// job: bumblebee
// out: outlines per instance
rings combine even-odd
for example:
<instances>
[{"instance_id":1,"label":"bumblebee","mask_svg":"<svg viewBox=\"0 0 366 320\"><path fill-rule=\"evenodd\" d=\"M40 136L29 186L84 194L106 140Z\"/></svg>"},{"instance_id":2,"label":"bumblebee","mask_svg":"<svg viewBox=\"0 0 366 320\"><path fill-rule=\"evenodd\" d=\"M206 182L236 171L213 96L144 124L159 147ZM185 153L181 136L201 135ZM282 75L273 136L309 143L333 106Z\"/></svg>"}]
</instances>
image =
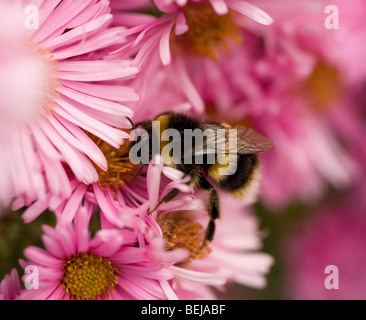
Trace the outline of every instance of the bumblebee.
<instances>
[{"instance_id":1,"label":"bumblebee","mask_svg":"<svg viewBox=\"0 0 366 320\"><path fill-rule=\"evenodd\" d=\"M169 112L160 114L152 121L145 121L135 125L131 122L134 128L140 128L147 132L145 144L149 149L148 158L152 159L154 155L154 140L159 146L157 151L161 154L165 164L181 171L191 177L189 184L198 189L204 190L210 193L208 205L209 221L206 231L204 241L212 241L215 231L215 220L220 218L220 202L216 189L220 189L242 199L257 182L259 171L259 160L256 154L272 149L274 145L271 141L252 130L242 126L232 127L227 124L211 122L205 122L198 118L187 114ZM175 145L181 152L176 157L172 153L173 149L166 150L170 141L164 134L169 129L174 130L181 138ZM170 201L179 194L179 190L174 189L165 196L149 214L157 210L160 205ZM192 133L198 130L200 132L210 132L201 139L192 139ZM235 140L230 139L230 132L235 129ZM132 141L131 146L136 144ZM193 143L187 144L189 140ZM137 142L141 142L140 138Z\"/></svg>"}]
</instances>

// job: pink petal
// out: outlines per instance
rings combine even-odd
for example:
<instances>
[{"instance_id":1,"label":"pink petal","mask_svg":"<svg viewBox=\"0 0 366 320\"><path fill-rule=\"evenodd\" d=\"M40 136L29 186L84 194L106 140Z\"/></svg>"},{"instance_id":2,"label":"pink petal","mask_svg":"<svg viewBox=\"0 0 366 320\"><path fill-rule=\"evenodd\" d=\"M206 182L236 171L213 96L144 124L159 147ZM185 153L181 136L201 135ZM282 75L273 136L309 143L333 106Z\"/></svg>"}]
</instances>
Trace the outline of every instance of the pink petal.
<instances>
[{"instance_id":1,"label":"pink petal","mask_svg":"<svg viewBox=\"0 0 366 320\"><path fill-rule=\"evenodd\" d=\"M77 41L82 41L91 34L102 27L102 26L114 18L112 15L104 15L84 24L79 27L73 29L66 33L64 33L56 37L51 38L43 42L42 45L47 48L54 50L59 47L64 46L69 46ZM56 60L60 60L60 58L53 58ZM75 47L74 50L75 52Z\"/></svg>"},{"instance_id":2,"label":"pink petal","mask_svg":"<svg viewBox=\"0 0 366 320\"><path fill-rule=\"evenodd\" d=\"M120 43L124 43L125 39L121 37L121 32L125 29L121 28L115 28L113 29L108 29L103 32L99 32L96 36L91 37L86 40L84 40L79 44L75 44L75 45L62 50L57 51L52 53L52 58L59 61L76 56L78 56L92 52L96 50L102 49L106 47Z\"/></svg>"},{"instance_id":3,"label":"pink petal","mask_svg":"<svg viewBox=\"0 0 366 320\"><path fill-rule=\"evenodd\" d=\"M61 260L65 260L66 257L61 249L61 248L57 240L52 237L47 235L43 235L42 237L42 241L45 247L48 252L52 252L52 255Z\"/></svg>"},{"instance_id":4,"label":"pink petal","mask_svg":"<svg viewBox=\"0 0 366 320\"><path fill-rule=\"evenodd\" d=\"M129 138L129 136L126 132L110 127L75 108L71 104L61 99L58 102L59 106L55 106L53 110L57 114L63 118L71 122L96 136L105 141L117 149L119 149L125 138Z\"/></svg>"},{"instance_id":5,"label":"pink petal","mask_svg":"<svg viewBox=\"0 0 366 320\"><path fill-rule=\"evenodd\" d=\"M64 119L59 119L56 115L54 118L50 119L50 121L55 130L60 133L67 142L68 143L87 155L91 160L101 168L106 171L108 168L107 160L102 152L90 137L82 130L68 121Z\"/></svg>"},{"instance_id":6,"label":"pink petal","mask_svg":"<svg viewBox=\"0 0 366 320\"><path fill-rule=\"evenodd\" d=\"M265 12L257 7L245 1L241 0L227 0L227 6L232 9L244 15L249 17L255 21L256 21L264 25L269 25L273 23L273 19Z\"/></svg>"},{"instance_id":7,"label":"pink petal","mask_svg":"<svg viewBox=\"0 0 366 320\"><path fill-rule=\"evenodd\" d=\"M174 291L166 280L160 280L160 283L164 292L169 300L179 300Z\"/></svg>"},{"instance_id":8,"label":"pink petal","mask_svg":"<svg viewBox=\"0 0 366 320\"><path fill-rule=\"evenodd\" d=\"M223 285L226 283L226 279L223 277L217 274L202 272L191 270L186 269L173 266L169 269L179 278L186 279L194 282L198 282L203 284L208 285L218 286Z\"/></svg>"},{"instance_id":9,"label":"pink petal","mask_svg":"<svg viewBox=\"0 0 366 320\"><path fill-rule=\"evenodd\" d=\"M189 28L186 22L186 20L183 12L179 12L177 16L175 30L175 34L178 36L183 34L188 31Z\"/></svg>"},{"instance_id":10,"label":"pink petal","mask_svg":"<svg viewBox=\"0 0 366 320\"><path fill-rule=\"evenodd\" d=\"M57 78L62 80L83 81L98 81L111 80L125 78L130 78L134 76L139 72L138 68L130 66L128 62L118 61L114 61L96 60L94 61L69 61L60 63L58 69L60 73Z\"/></svg>"},{"instance_id":11,"label":"pink petal","mask_svg":"<svg viewBox=\"0 0 366 320\"><path fill-rule=\"evenodd\" d=\"M224 15L228 14L228 8L226 4L225 0L209 0L209 1L213 8L215 12L219 15Z\"/></svg>"},{"instance_id":12,"label":"pink petal","mask_svg":"<svg viewBox=\"0 0 366 320\"><path fill-rule=\"evenodd\" d=\"M60 246L67 257L71 257L77 253L77 246L75 236L73 231L71 225L60 225L64 223L60 223L57 227L55 235L56 236Z\"/></svg>"},{"instance_id":13,"label":"pink petal","mask_svg":"<svg viewBox=\"0 0 366 320\"><path fill-rule=\"evenodd\" d=\"M174 23L171 23L165 28L160 40L160 50L159 48L161 60L164 66L169 65L171 61L170 46L170 37L171 31L174 25Z\"/></svg>"},{"instance_id":14,"label":"pink petal","mask_svg":"<svg viewBox=\"0 0 366 320\"><path fill-rule=\"evenodd\" d=\"M101 210L108 220L108 221L112 223L116 226L119 227L123 227L123 224L120 218L119 219L119 214L115 206L111 205L110 200L109 202L107 198L98 184L94 183L93 186L94 193L98 204L99 205Z\"/></svg>"},{"instance_id":15,"label":"pink petal","mask_svg":"<svg viewBox=\"0 0 366 320\"><path fill-rule=\"evenodd\" d=\"M57 7L53 10L41 26L34 35L33 40L40 43L53 34L58 31L61 34L64 29L66 29L67 22L68 22L83 11L90 3L89 1L86 1L78 3L70 3L70 1L61 1Z\"/></svg>"},{"instance_id":16,"label":"pink petal","mask_svg":"<svg viewBox=\"0 0 366 320\"><path fill-rule=\"evenodd\" d=\"M176 69L176 79L189 100L195 108L198 113L202 113L204 109L204 103L202 98L195 87L194 86L188 74L187 75L187 70L182 59L176 59L175 67Z\"/></svg>"},{"instance_id":17,"label":"pink petal","mask_svg":"<svg viewBox=\"0 0 366 320\"><path fill-rule=\"evenodd\" d=\"M98 85L93 84L63 80L61 83L62 85L70 88L87 95L107 100L119 102L125 102L129 101L134 102L139 100L139 96L132 88L124 86L120 86L97 84Z\"/></svg>"},{"instance_id":18,"label":"pink petal","mask_svg":"<svg viewBox=\"0 0 366 320\"><path fill-rule=\"evenodd\" d=\"M24 213L22 214L22 218L25 223L29 223L33 221L38 217L48 208L49 202L49 196L48 198L41 200L36 201L36 202L26 209Z\"/></svg>"},{"instance_id":19,"label":"pink petal","mask_svg":"<svg viewBox=\"0 0 366 320\"><path fill-rule=\"evenodd\" d=\"M61 215L61 221L63 221L66 223L71 223L74 218L75 215L82 202L82 200L88 187L88 186L84 184L80 184L77 189L73 192L72 196L68 199L67 203Z\"/></svg>"},{"instance_id":20,"label":"pink petal","mask_svg":"<svg viewBox=\"0 0 366 320\"><path fill-rule=\"evenodd\" d=\"M131 109L123 105L106 100L99 99L86 94L80 93L71 89L65 88L59 88L59 92L79 103L88 107L92 109L96 109L112 115L123 117L128 117L133 118L133 113Z\"/></svg>"},{"instance_id":21,"label":"pink petal","mask_svg":"<svg viewBox=\"0 0 366 320\"><path fill-rule=\"evenodd\" d=\"M90 250L97 254L101 256L108 257L112 257L120 248L123 244L124 240L121 234L118 230L99 230L96 234L94 238L90 242Z\"/></svg>"},{"instance_id":22,"label":"pink petal","mask_svg":"<svg viewBox=\"0 0 366 320\"><path fill-rule=\"evenodd\" d=\"M86 252L88 251L89 241L89 226L90 216L87 209L84 207L82 207L77 214L74 219L74 231L75 229L77 248L78 252Z\"/></svg>"},{"instance_id":23,"label":"pink petal","mask_svg":"<svg viewBox=\"0 0 366 320\"><path fill-rule=\"evenodd\" d=\"M36 247L30 246L31 247L27 247L24 251L24 255L33 262L37 264L44 265L42 266L48 267L61 268L64 263L63 261L52 256L47 252L46 251Z\"/></svg>"}]
</instances>

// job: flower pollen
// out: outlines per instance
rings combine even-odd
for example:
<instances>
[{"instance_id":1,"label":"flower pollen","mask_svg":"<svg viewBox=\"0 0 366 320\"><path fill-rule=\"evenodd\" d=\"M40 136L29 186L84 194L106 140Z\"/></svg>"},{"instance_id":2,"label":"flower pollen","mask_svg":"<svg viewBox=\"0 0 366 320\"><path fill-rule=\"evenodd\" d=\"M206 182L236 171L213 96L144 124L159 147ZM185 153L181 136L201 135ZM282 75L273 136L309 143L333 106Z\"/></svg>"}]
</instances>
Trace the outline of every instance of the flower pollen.
<instances>
[{"instance_id":1,"label":"flower pollen","mask_svg":"<svg viewBox=\"0 0 366 320\"><path fill-rule=\"evenodd\" d=\"M324 62L320 61L315 67L312 73L303 85L303 89L310 99L311 99L314 110L321 111L327 111L333 103L339 100L342 92L342 84L340 76L338 71L335 67Z\"/></svg>"},{"instance_id":2,"label":"flower pollen","mask_svg":"<svg viewBox=\"0 0 366 320\"><path fill-rule=\"evenodd\" d=\"M207 56L215 60L219 59L220 55L227 53L230 48L230 42L240 43L243 40L238 27L233 20L233 13L231 12L225 15L217 15L209 3L192 3L185 6L183 10L184 14L189 30L185 33L183 35L177 36L172 33L172 48L185 54L188 52L194 55Z\"/></svg>"},{"instance_id":3,"label":"flower pollen","mask_svg":"<svg viewBox=\"0 0 366 320\"><path fill-rule=\"evenodd\" d=\"M63 267L64 273L60 283L68 294L77 300L92 300L101 297L108 298L108 289L113 292L113 288L117 283L119 271L108 259L97 255L91 252L83 254L77 254L67 259L67 260Z\"/></svg>"},{"instance_id":4,"label":"flower pollen","mask_svg":"<svg viewBox=\"0 0 366 320\"><path fill-rule=\"evenodd\" d=\"M103 190L104 189L108 188L113 191L118 189L122 187L133 179L139 168L139 166L131 163L129 157L129 143L126 143L121 146L120 149L116 149L97 137L92 136L93 141L94 141L103 153L107 160L108 164L108 169L106 172L97 166L95 166L97 170L99 177L99 184Z\"/></svg>"},{"instance_id":5,"label":"flower pollen","mask_svg":"<svg viewBox=\"0 0 366 320\"><path fill-rule=\"evenodd\" d=\"M187 259L179 264L186 264L195 259L199 259L203 258L211 252L206 242L204 245L203 242L205 231L201 224L195 221L187 214L183 212L174 212L165 215L160 219L159 224L162 230L166 245L166 250L171 250L179 248L188 250L190 255Z\"/></svg>"}]
</instances>

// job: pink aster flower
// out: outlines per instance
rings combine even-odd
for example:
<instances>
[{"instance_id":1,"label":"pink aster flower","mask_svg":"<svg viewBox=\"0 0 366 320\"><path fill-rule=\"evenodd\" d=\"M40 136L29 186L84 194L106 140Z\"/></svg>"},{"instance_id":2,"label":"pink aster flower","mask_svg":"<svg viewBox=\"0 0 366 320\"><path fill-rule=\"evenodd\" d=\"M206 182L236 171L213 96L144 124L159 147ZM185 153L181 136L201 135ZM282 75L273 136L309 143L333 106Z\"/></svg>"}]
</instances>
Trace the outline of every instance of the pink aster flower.
<instances>
[{"instance_id":1,"label":"pink aster flower","mask_svg":"<svg viewBox=\"0 0 366 320\"><path fill-rule=\"evenodd\" d=\"M346 3L341 0L318 0L302 1L280 0L275 1L257 0L251 0L253 4L260 7L267 12L270 12L275 22L283 23L291 28L290 24L294 25L301 24L305 26L304 30L304 37L308 30L317 31L324 42L316 41L313 45L324 48L328 46L328 50L332 48L332 55L343 61L339 64L345 67L343 71L348 80L359 81L365 76L365 67L360 63L364 56L366 48L359 43L365 36L366 29L362 26L366 15L366 12L363 0L351 0ZM339 29L325 29L325 22L327 17L331 17L331 13L335 13L334 9L338 10L339 17L338 24ZM313 41L309 36L302 39L308 41L309 45ZM328 7L332 9L328 14L324 9ZM303 24L304 16L309 23ZM337 25L336 21L330 21L334 26Z\"/></svg>"},{"instance_id":2,"label":"pink aster flower","mask_svg":"<svg viewBox=\"0 0 366 320\"><path fill-rule=\"evenodd\" d=\"M193 196L183 192L171 201L163 204L154 212L146 218L146 222L149 227L146 234L146 241L150 246L150 255L159 262L169 262L172 266L168 269L174 273L175 278L171 283L173 290L172 296L181 299L214 299L215 296L210 288L214 287L221 288L227 283L234 282L259 289L265 287L266 283L265 277L273 263L273 258L268 254L260 253L262 236L258 229L258 222L254 216L246 210L250 202L245 202L233 199L231 195L220 194L222 217L216 221L216 230L213 242L203 242L204 235L208 224L207 200L207 192L195 192ZM157 191L153 190L149 195L154 208L159 195Z\"/></svg>"},{"instance_id":3,"label":"pink aster flower","mask_svg":"<svg viewBox=\"0 0 366 320\"><path fill-rule=\"evenodd\" d=\"M134 64L139 67L149 60L149 68L159 69L161 65L170 66L178 87L192 104L198 112L202 112L204 108L203 102L199 94L194 87L187 72L183 57L188 53L197 53L210 56L215 56L225 49L233 42L237 41L236 34L236 24L233 20L242 20L247 17L267 26L272 23L272 19L262 10L243 0L231 0L165 1L154 1L157 9L161 11L162 17L156 18L145 14L140 16L139 23L124 33L126 37L133 36L119 49L110 55L114 58L127 53L134 57ZM123 20L119 19L114 22L124 25ZM114 0L116 4L125 2L120 0ZM125 16L126 12L121 14Z\"/></svg>"},{"instance_id":4,"label":"pink aster flower","mask_svg":"<svg viewBox=\"0 0 366 320\"><path fill-rule=\"evenodd\" d=\"M118 228L128 227L133 229L142 230L146 227L144 220L146 213L167 194L174 189L178 189L186 193L185 197L177 199L179 205L192 199L191 188L186 184L190 177L184 177L183 173L175 169L164 166L162 160L155 164L150 164L135 178L131 181L140 167L139 165L132 165L128 157L128 145L117 150L102 142L101 150L109 152L105 153L109 162L110 169L106 172L99 171L100 175L98 182L87 185L74 178L70 181L72 191L70 198L66 199L58 197L49 192L44 199L40 199L36 201L24 211L22 218L27 223L34 220L49 207L55 212L58 222L71 223L77 214L79 206L84 202L97 207L100 212L102 227L107 228L119 227ZM13 204L13 209L17 210L24 206L24 200L20 196Z\"/></svg>"},{"instance_id":5,"label":"pink aster flower","mask_svg":"<svg viewBox=\"0 0 366 320\"><path fill-rule=\"evenodd\" d=\"M22 196L25 204L29 205L35 200L44 198L47 190L62 198L71 196L71 188L68 177L68 171L72 172L76 179L85 183L92 183L98 180L97 168L107 171L107 162L102 152L87 134L91 134L117 148L130 136L120 129L131 127L126 117L131 117L133 113L124 103L139 100L132 88L115 86L112 81L128 79L136 75L138 71L128 60L107 61L99 59L95 52L116 44L120 44L124 40L119 34L125 28L107 28L112 20L108 0L80 0L44 1L37 7L33 6L34 1L27 0L20 2L5 0L0 4L0 51L1 63L0 90L2 98L0 104L0 148L2 156L0 164L0 197L6 206L15 196ZM30 12L28 17L24 12Z\"/></svg>"},{"instance_id":6,"label":"pink aster flower","mask_svg":"<svg viewBox=\"0 0 366 320\"><path fill-rule=\"evenodd\" d=\"M42 238L45 249L34 247L25 248L24 254L29 260L20 262L24 269L28 264L38 268L39 280L39 288L23 290L18 298L24 300L46 300L50 299L61 300L92 300L96 299L101 300L167 299L166 289L168 280L174 276L165 265L152 260L148 255L148 247L136 247L137 235L136 231L125 229L121 230L109 229L99 230L91 239L89 229L89 220L93 208L82 207L75 218L74 225L67 223L59 223L54 230L49 226L43 226L44 234Z\"/></svg>"},{"instance_id":7,"label":"pink aster flower","mask_svg":"<svg viewBox=\"0 0 366 320\"><path fill-rule=\"evenodd\" d=\"M246 286L258 289L262 289L266 287L267 283L266 277L274 263L273 257L266 253L260 252L262 248L262 239L266 235L259 230L259 222L257 218L250 209L247 204L232 198L232 196L221 194L222 217L217 223L217 228L214 239L210 245L211 249L211 253L205 258L193 261L194 268L197 270L209 270L224 277L228 283L233 282Z\"/></svg>"},{"instance_id":8,"label":"pink aster flower","mask_svg":"<svg viewBox=\"0 0 366 320\"><path fill-rule=\"evenodd\" d=\"M276 148L269 154L263 155L263 174L265 178L262 189L262 199L273 208L282 207L294 200L317 201L324 193L329 184L339 189L344 189L356 181L365 158L362 154L362 140L365 130L361 115L351 105L349 93L363 78L364 71L358 65L363 65L360 58L365 50L354 41L349 46L344 44L356 34L358 40L364 35L359 27L365 15L361 9L358 13L356 4L349 8L343 8L344 15L342 32L327 30L324 26L326 1L313 1L297 3L284 0L272 2L258 0L252 3L274 15L275 23L269 28L239 16L231 10L225 15L220 15L206 2L156 2L159 9L167 14L153 21L159 23L160 32L166 31L165 38L154 32L158 29L153 22L145 22L150 26L122 48L121 52L137 53L135 61L142 62L148 58L150 63L144 68L144 82L149 84L158 82L163 72L168 80L169 92L173 92L183 101L185 96L196 112L206 114L216 120L253 127L276 143ZM169 29L164 29L163 19L167 19L172 12L183 13L185 23L189 28L181 26L182 34L177 33L178 21ZM180 111L182 106L169 104L171 110ZM156 99L145 99L147 105L156 105ZM143 23L130 30L140 30L146 27ZM159 59L166 62L167 68L160 68ZM209 33L211 29L213 34L220 34L213 41ZM216 29L206 27L214 20ZM140 114L146 113L145 108L136 108ZM351 50L354 54L355 59L349 59ZM282 188L277 187L279 181L283 181ZM163 44L169 44L170 50ZM156 106L157 111L163 107ZM199 19L198 12L202 13Z\"/></svg>"},{"instance_id":9,"label":"pink aster flower","mask_svg":"<svg viewBox=\"0 0 366 320\"><path fill-rule=\"evenodd\" d=\"M127 225L136 229L140 221L135 218L148 210L148 190L156 186L161 194L168 185L178 183L178 188L187 189L186 182L187 178L183 179L183 174L179 171L163 167L157 171L152 166L147 169L148 165L136 178L135 176L141 166L132 164L129 158L130 141L127 141L118 149L96 136L89 134L89 136L99 148L107 162L108 170L104 170L96 166L98 181L91 183L86 183L77 179L71 172L68 176L71 192L70 196L66 199L48 189L44 197L30 204L24 196L19 197L12 203L12 210L18 210L27 206L22 217L25 222L29 223L35 219L47 209L55 211L59 219L71 222L81 202L85 200L100 208L103 226L116 226L120 228ZM144 77L140 76L129 81L129 86L141 94L140 102L127 104L134 113L132 119L134 123L153 119L157 114L174 109L182 111L189 111L192 107L186 100L174 87L171 83L173 74L167 74L162 70L154 75L154 81L145 82L150 79L150 74L146 67ZM119 90L123 91L124 87L120 86Z\"/></svg>"},{"instance_id":10,"label":"pink aster flower","mask_svg":"<svg viewBox=\"0 0 366 320\"><path fill-rule=\"evenodd\" d=\"M15 300L18 294L20 293L21 287L20 281L18 273L16 269L13 269L10 274L5 276L3 280L0 283L0 300Z\"/></svg>"},{"instance_id":11,"label":"pink aster flower","mask_svg":"<svg viewBox=\"0 0 366 320\"><path fill-rule=\"evenodd\" d=\"M217 120L252 127L274 141L276 148L269 154L262 155L263 165L262 199L273 208L282 207L294 200L317 201L324 193L329 184L341 190L357 181L362 163L352 152L356 149L362 150L359 137L364 135L364 125L359 115L351 105L349 97L350 89L354 87L356 77L349 70L354 62L342 48L347 42L345 35L339 42L337 30L332 32L324 27L324 7L316 3L306 11L301 11L293 5L285 8L276 3L276 7L273 3L266 5L278 8L274 16L278 18L269 29L248 21L242 24L240 31L243 42L231 47L228 53L217 60L197 58L186 61L187 70L195 88L200 94L207 108L207 113ZM277 188L280 180L282 188ZM348 21L343 21L345 28ZM351 31L347 37L352 38ZM360 64L358 59L355 64Z\"/></svg>"}]
</instances>

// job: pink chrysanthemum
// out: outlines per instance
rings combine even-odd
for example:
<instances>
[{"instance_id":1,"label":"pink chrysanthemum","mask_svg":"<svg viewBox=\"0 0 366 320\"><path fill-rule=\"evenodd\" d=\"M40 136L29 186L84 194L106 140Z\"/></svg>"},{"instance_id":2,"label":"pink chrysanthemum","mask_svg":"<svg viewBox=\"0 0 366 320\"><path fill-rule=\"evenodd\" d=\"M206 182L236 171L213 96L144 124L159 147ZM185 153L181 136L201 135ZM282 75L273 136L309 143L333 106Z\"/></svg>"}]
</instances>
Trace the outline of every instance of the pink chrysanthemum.
<instances>
[{"instance_id":1,"label":"pink chrysanthemum","mask_svg":"<svg viewBox=\"0 0 366 320\"><path fill-rule=\"evenodd\" d=\"M147 166L147 172L145 169L132 181L130 181L135 174L139 166L132 165L128 158L128 152L123 148L116 150L104 143L103 144L113 155L113 162L109 170L100 177L98 182L87 185L75 179L70 181L72 191L70 198L64 199L56 196L49 192L44 199L40 199L35 202L24 211L22 217L25 222L30 222L37 218L42 212L48 208L52 208L56 215L58 221L62 221L68 223L72 222L80 205L83 201L94 206L98 206L100 212L102 227L107 228L117 227L119 228L128 227L139 230L144 227L143 221L147 212L170 191L176 188L187 193L182 199L177 202L181 205L192 199L191 188L186 184L189 180L189 177L184 177L183 173L175 169L164 166L162 160L156 162L159 164L151 164ZM18 209L24 206L24 202L22 198L18 198L13 204L13 209ZM107 159L111 160L108 153L106 153Z\"/></svg>"},{"instance_id":2,"label":"pink chrysanthemum","mask_svg":"<svg viewBox=\"0 0 366 320\"><path fill-rule=\"evenodd\" d=\"M59 223L54 230L49 226L44 226L44 234L42 238L45 248L29 247L23 252L29 261L19 261L24 269L28 264L38 268L39 279L39 288L22 290L19 299L35 299L39 300L50 299L62 300L67 299L89 300L98 299L123 300L146 299L167 299L165 291L169 286L166 282L174 276L165 265L152 260L148 255L148 247L137 247L137 232L127 229L122 230L112 229L99 230L94 237L90 238L89 229L89 223L92 207L88 210L82 206L75 218L74 225L67 223Z\"/></svg>"},{"instance_id":3,"label":"pink chrysanthemum","mask_svg":"<svg viewBox=\"0 0 366 320\"><path fill-rule=\"evenodd\" d=\"M127 37L131 36L128 42L110 56L117 57L123 54L128 54L134 56L134 64L139 67L143 65L145 71L152 68L156 71L162 64L166 66L170 65L173 81L177 83L178 88L183 92L198 112L202 112L204 108L203 102L199 94L194 87L187 72L183 57L192 54L201 54L205 56L215 57L227 49L232 42L240 41L237 36L237 23L233 20L241 21L247 17L266 25L272 24L272 20L266 13L257 7L243 0L229 0L165 1L155 0L155 6L162 16L157 18L144 14L138 19L134 13L134 19L139 22L123 34ZM115 23L125 25L123 20L117 16L128 17L130 13L117 13ZM124 2L120 0L114 0L116 4ZM146 69L145 61L150 61Z\"/></svg>"},{"instance_id":4,"label":"pink chrysanthemum","mask_svg":"<svg viewBox=\"0 0 366 320\"><path fill-rule=\"evenodd\" d=\"M247 204L237 200L228 195L221 194L222 218L217 221L217 226L214 239L210 245L211 249L211 253L202 259L197 259L192 263L195 269L200 270L208 270L225 278L227 282L234 282L246 286L258 289L262 289L266 287L267 283L266 277L270 270L274 262L273 257L266 253L260 252L262 248L262 241L264 234L260 232L258 219L249 208Z\"/></svg>"},{"instance_id":5,"label":"pink chrysanthemum","mask_svg":"<svg viewBox=\"0 0 366 320\"><path fill-rule=\"evenodd\" d=\"M245 212L250 200L246 203L233 199L231 195L220 194L222 218L216 220L216 233L213 241L204 243L203 241L208 223L207 196L204 192L195 193L195 198L190 194L182 193L171 201L162 205L145 220L149 227L145 240L151 245L150 255L160 262L170 262L173 266L169 268L175 275L175 279L172 283L172 287L178 298L183 299L195 297L199 299L215 299L210 286L220 287L226 283L233 282L256 288L263 288L266 284L265 277L273 263L273 259L270 255L258 252L261 248L261 235L258 229L258 223L254 216ZM156 200L159 195L157 191L150 192L151 207L155 208ZM186 255L182 255L181 250L185 251Z\"/></svg>"},{"instance_id":6,"label":"pink chrysanthemum","mask_svg":"<svg viewBox=\"0 0 366 320\"><path fill-rule=\"evenodd\" d=\"M214 119L238 125L250 126L267 136L277 145L272 152L261 156L263 167L262 199L273 208L283 207L293 200L310 201L317 201L324 193L329 184L342 190L358 179L360 165L350 153L356 146L362 151L359 137L363 136L365 131L358 115L350 104L348 93L354 85L355 77L348 69L356 69L354 63L342 47L342 43L336 39L338 35L336 30L332 33L324 27L324 8L317 2L307 10L302 12L294 6L286 8L285 14L280 15L281 7L277 6L277 18L271 28L265 28L257 24L245 23L240 32L244 41L240 44L231 47L230 51L217 61L201 58L186 60L186 65L195 88L200 94L206 106L206 112ZM277 187L281 180L281 188Z\"/></svg>"},{"instance_id":7,"label":"pink chrysanthemum","mask_svg":"<svg viewBox=\"0 0 366 320\"><path fill-rule=\"evenodd\" d=\"M360 41L351 41L356 60L349 58L351 49L341 44L356 33L358 40L364 35L358 28L364 16L363 10L357 10L357 4L343 9L344 17L342 30L327 30L324 25L326 1L311 1L299 4L284 0L273 2L255 0L253 4L264 9L276 18L274 24L268 28L243 17L234 12L233 8L225 15L207 1L155 1L156 5L164 14L158 18L142 15L147 20L128 30L127 35L134 35L120 51L136 55L134 63L141 64L148 58L150 64L144 64L143 81L150 84L160 81L163 72L169 80L169 91L175 93L181 100L184 95L197 113L204 113L215 120L253 127L275 142L276 147L271 153L263 155L263 171L262 198L270 206L279 208L294 200L317 201L329 184L340 189L347 187L359 176L359 167L365 159L358 156L363 148L361 138L365 132L358 113L354 111L347 96L349 89L359 82L365 72L360 66L363 49L356 44ZM146 105L154 105L154 99L144 98ZM171 110L180 111L182 105L170 105ZM279 180L284 181L281 188L276 187ZM169 66L162 69L159 60ZM218 1L222 6L226 1ZM137 111L142 114L142 108Z\"/></svg>"},{"instance_id":8,"label":"pink chrysanthemum","mask_svg":"<svg viewBox=\"0 0 366 320\"><path fill-rule=\"evenodd\" d=\"M20 281L18 273L16 269L13 269L9 275L6 275L0 284L0 300L15 300L18 294L20 293L21 287Z\"/></svg>"},{"instance_id":9,"label":"pink chrysanthemum","mask_svg":"<svg viewBox=\"0 0 366 320\"><path fill-rule=\"evenodd\" d=\"M1 64L0 89L1 94L0 111L0 148L2 156L0 164L0 197L6 206L15 196L22 196L26 206L36 199L43 199L47 190L62 198L70 197L71 189L68 177L69 171L81 182L92 183L98 180L97 167L105 171L108 167L105 157L94 141L87 136L88 132L118 149L129 134L119 129L131 127L126 117L131 117L133 112L122 103L138 100L138 96L131 88L113 85L111 80L127 79L136 75L139 71L127 60L103 61L95 54L98 50L120 43L124 40L119 34L125 28L107 28L112 20L108 0L75 0L41 1L38 7L33 5L34 1L28 0L17 2L7 0L0 3L0 50ZM29 12L28 18L25 12Z\"/></svg>"}]
</instances>

